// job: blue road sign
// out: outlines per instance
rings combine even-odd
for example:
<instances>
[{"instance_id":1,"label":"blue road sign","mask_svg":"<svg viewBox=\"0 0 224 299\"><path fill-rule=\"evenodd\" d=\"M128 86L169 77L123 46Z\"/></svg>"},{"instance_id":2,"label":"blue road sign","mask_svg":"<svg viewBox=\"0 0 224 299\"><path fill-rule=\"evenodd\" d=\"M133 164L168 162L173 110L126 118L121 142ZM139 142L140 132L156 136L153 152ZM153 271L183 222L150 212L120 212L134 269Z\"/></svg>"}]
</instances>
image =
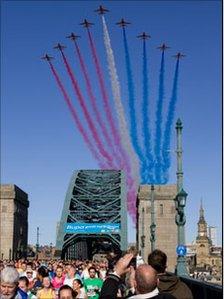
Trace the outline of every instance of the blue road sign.
<instances>
[{"instance_id":1,"label":"blue road sign","mask_svg":"<svg viewBox=\"0 0 224 299\"><path fill-rule=\"evenodd\" d=\"M187 249L185 245L178 245L176 249L176 252L178 256L185 256L187 252Z\"/></svg>"}]
</instances>

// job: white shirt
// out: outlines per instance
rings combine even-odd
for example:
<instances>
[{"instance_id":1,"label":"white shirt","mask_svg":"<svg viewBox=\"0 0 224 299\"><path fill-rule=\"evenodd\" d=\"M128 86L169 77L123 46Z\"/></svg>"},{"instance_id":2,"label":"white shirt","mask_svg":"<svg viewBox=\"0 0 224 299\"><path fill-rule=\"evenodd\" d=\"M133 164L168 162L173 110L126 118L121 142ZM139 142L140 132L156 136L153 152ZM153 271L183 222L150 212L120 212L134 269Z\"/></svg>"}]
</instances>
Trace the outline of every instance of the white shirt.
<instances>
[{"instance_id":1,"label":"white shirt","mask_svg":"<svg viewBox=\"0 0 224 299\"><path fill-rule=\"evenodd\" d=\"M157 289L156 287L153 291L145 294L141 294L135 295L130 297L129 299L141 299L152 298L158 295L159 293L158 287Z\"/></svg>"}]
</instances>

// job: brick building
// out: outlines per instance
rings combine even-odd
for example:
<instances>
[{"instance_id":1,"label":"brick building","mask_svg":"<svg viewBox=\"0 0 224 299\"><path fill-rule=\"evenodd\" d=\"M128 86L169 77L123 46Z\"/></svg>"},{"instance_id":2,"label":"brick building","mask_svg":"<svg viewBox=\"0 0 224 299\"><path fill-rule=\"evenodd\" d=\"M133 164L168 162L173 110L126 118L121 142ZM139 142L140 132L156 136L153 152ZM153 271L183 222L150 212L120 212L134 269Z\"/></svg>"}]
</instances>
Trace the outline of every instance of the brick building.
<instances>
[{"instance_id":1,"label":"brick building","mask_svg":"<svg viewBox=\"0 0 224 299\"><path fill-rule=\"evenodd\" d=\"M156 226L155 229L155 247L163 251L167 254L168 260L168 271L174 272L176 263L177 230L177 226L175 222L175 218L176 212L174 199L177 193L177 184L171 185L154 185L154 199L155 221ZM152 199L151 185L140 185L138 195L137 208L138 212L137 227L137 237L138 249L146 263L148 255L151 251L150 233L151 217L151 197Z\"/></svg>"},{"instance_id":2,"label":"brick building","mask_svg":"<svg viewBox=\"0 0 224 299\"><path fill-rule=\"evenodd\" d=\"M26 257L28 234L28 209L29 205L28 196L25 192L15 185L13 184L4 184L0 186L0 259L14 259L22 257Z\"/></svg>"}]
</instances>

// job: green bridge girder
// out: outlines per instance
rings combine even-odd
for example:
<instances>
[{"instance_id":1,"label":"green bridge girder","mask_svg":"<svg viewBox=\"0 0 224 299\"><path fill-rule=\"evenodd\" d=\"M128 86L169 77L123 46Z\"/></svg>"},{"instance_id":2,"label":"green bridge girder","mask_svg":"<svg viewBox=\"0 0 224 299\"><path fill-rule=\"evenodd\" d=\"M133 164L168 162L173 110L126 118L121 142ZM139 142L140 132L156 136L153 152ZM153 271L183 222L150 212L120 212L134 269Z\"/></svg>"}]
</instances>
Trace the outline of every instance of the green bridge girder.
<instances>
[{"instance_id":1,"label":"green bridge girder","mask_svg":"<svg viewBox=\"0 0 224 299\"><path fill-rule=\"evenodd\" d=\"M65 199L60 222L58 228L56 244L57 252L63 259L80 258L91 258L93 254L103 250L103 245L112 250L119 251L127 250L127 218L125 177L123 171L113 170L80 170L74 172L71 178ZM99 233L93 232L87 232L83 233L77 232L68 233L65 229L65 225L69 223L74 224L97 224L101 225L109 223L121 226L118 231L103 231Z\"/></svg>"}]
</instances>

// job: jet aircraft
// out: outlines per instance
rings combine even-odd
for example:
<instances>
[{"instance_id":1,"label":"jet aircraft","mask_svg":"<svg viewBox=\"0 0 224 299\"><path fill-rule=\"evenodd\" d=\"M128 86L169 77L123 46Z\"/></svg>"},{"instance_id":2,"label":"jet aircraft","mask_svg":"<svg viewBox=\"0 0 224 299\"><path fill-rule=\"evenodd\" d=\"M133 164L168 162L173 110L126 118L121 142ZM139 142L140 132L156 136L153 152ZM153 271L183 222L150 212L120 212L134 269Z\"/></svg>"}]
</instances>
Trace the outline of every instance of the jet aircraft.
<instances>
[{"instance_id":1,"label":"jet aircraft","mask_svg":"<svg viewBox=\"0 0 224 299\"><path fill-rule=\"evenodd\" d=\"M41 59L49 61L53 59L55 59L47 54L46 54L42 57L41 58Z\"/></svg>"},{"instance_id":2,"label":"jet aircraft","mask_svg":"<svg viewBox=\"0 0 224 299\"><path fill-rule=\"evenodd\" d=\"M94 24L95 23L92 23L88 22L85 18L84 21L81 23L79 24L82 25L87 28Z\"/></svg>"},{"instance_id":3,"label":"jet aircraft","mask_svg":"<svg viewBox=\"0 0 224 299\"><path fill-rule=\"evenodd\" d=\"M162 50L160 51L165 51L167 49L171 47L165 45L165 43L164 43L160 46L156 48Z\"/></svg>"},{"instance_id":4,"label":"jet aircraft","mask_svg":"<svg viewBox=\"0 0 224 299\"><path fill-rule=\"evenodd\" d=\"M67 47L62 45L63 44L58 43L54 48L55 49L57 49L61 51L65 48Z\"/></svg>"},{"instance_id":5,"label":"jet aircraft","mask_svg":"<svg viewBox=\"0 0 224 299\"><path fill-rule=\"evenodd\" d=\"M132 24L130 22L126 22L123 18L120 20L120 22L115 23L121 27L124 27L128 25L128 24Z\"/></svg>"},{"instance_id":6,"label":"jet aircraft","mask_svg":"<svg viewBox=\"0 0 224 299\"><path fill-rule=\"evenodd\" d=\"M172 56L174 57L178 60L186 56L187 55L182 54L179 52L175 55Z\"/></svg>"},{"instance_id":7,"label":"jet aircraft","mask_svg":"<svg viewBox=\"0 0 224 299\"><path fill-rule=\"evenodd\" d=\"M102 14L100 15L105 14L105 12L109 12L109 10L105 8L101 5L100 5L98 9L94 11L97 12L99 13L97 14Z\"/></svg>"},{"instance_id":8,"label":"jet aircraft","mask_svg":"<svg viewBox=\"0 0 224 299\"><path fill-rule=\"evenodd\" d=\"M137 38L139 38L145 40L149 38L150 38L152 37L144 32L142 34L137 36Z\"/></svg>"},{"instance_id":9,"label":"jet aircraft","mask_svg":"<svg viewBox=\"0 0 224 299\"><path fill-rule=\"evenodd\" d=\"M78 38L80 38L80 36L79 35L75 35L73 32L68 36L65 37L68 38L74 41Z\"/></svg>"}]
</instances>

